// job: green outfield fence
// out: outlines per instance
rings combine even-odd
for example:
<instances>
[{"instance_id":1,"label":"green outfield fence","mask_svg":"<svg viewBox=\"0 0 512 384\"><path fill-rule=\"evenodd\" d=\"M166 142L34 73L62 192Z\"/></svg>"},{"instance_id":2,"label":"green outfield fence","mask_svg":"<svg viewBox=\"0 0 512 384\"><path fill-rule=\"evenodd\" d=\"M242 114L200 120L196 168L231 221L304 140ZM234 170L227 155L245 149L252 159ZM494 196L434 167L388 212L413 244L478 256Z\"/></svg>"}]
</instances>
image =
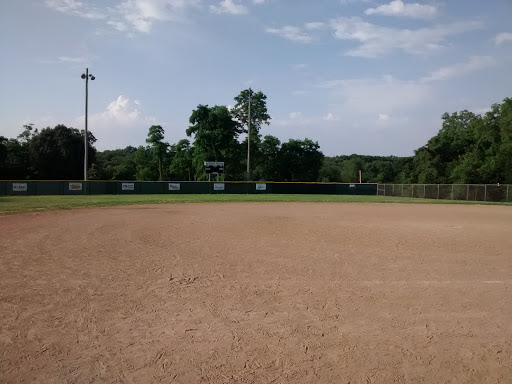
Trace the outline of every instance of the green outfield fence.
<instances>
[{"instance_id":1,"label":"green outfield fence","mask_svg":"<svg viewBox=\"0 0 512 384\"><path fill-rule=\"evenodd\" d=\"M455 200L476 201L503 202L512 202L512 185L506 184L378 184L377 190L377 194L381 196L409 197L416 198L439 199Z\"/></svg>"},{"instance_id":2,"label":"green outfield fence","mask_svg":"<svg viewBox=\"0 0 512 384\"><path fill-rule=\"evenodd\" d=\"M344 195L377 195L377 184L367 183L356 183L352 184L336 183L279 182L200 182L176 181L154 182L120 181L58 181L7 180L0 182L0 195L94 195L117 194L266 194L320 194L333 195L337 194Z\"/></svg>"}]
</instances>

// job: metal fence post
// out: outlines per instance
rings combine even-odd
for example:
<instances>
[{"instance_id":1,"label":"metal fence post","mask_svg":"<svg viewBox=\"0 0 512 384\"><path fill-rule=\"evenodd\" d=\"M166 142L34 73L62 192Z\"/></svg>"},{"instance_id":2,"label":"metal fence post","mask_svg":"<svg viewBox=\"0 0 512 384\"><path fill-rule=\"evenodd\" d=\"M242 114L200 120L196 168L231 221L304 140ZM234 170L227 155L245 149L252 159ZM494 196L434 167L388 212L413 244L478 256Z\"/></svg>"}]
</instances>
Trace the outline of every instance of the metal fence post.
<instances>
[{"instance_id":1,"label":"metal fence post","mask_svg":"<svg viewBox=\"0 0 512 384\"><path fill-rule=\"evenodd\" d=\"M469 183L467 186L467 201L469 201Z\"/></svg>"},{"instance_id":2,"label":"metal fence post","mask_svg":"<svg viewBox=\"0 0 512 384\"><path fill-rule=\"evenodd\" d=\"M484 187L484 201L487 201L487 184L485 184Z\"/></svg>"},{"instance_id":3,"label":"metal fence post","mask_svg":"<svg viewBox=\"0 0 512 384\"><path fill-rule=\"evenodd\" d=\"M509 202L509 189L510 185L507 185L507 200L505 201Z\"/></svg>"},{"instance_id":4,"label":"metal fence post","mask_svg":"<svg viewBox=\"0 0 512 384\"><path fill-rule=\"evenodd\" d=\"M404 184L402 184L401 193L401 197L404 197L404 190L403 192L404 188Z\"/></svg>"},{"instance_id":5,"label":"metal fence post","mask_svg":"<svg viewBox=\"0 0 512 384\"><path fill-rule=\"evenodd\" d=\"M437 184L437 199L440 199L440 184Z\"/></svg>"},{"instance_id":6,"label":"metal fence post","mask_svg":"<svg viewBox=\"0 0 512 384\"><path fill-rule=\"evenodd\" d=\"M452 184L451 199L452 201L454 198L454 185Z\"/></svg>"},{"instance_id":7,"label":"metal fence post","mask_svg":"<svg viewBox=\"0 0 512 384\"><path fill-rule=\"evenodd\" d=\"M395 184L393 184L392 195L395 196Z\"/></svg>"},{"instance_id":8,"label":"metal fence post","mask_svg":"<svg viewBox=\"0 0 512 384\"><path fill-rule=\"evenodd\" d=\"M414 184L411 184L411 197L415 198L414 197Z\"/></svg>"},{"instance_id":9,"label":"metal fence post","mask_svg":"<svg viewBox=\"0 0 512 384\"><path fill-rule=\"evenodd\" d=\"M424 193L423 198L426 198L426 186L424 183Z\"/></svg>"}]
</instances>

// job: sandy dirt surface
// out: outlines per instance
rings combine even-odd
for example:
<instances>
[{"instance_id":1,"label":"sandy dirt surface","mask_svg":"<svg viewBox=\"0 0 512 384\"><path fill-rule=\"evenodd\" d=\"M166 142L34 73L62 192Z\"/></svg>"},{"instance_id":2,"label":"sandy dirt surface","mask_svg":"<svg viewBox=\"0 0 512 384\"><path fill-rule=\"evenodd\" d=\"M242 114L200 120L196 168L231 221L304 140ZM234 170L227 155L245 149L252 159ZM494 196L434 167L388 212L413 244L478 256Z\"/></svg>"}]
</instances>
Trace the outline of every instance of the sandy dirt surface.
<instances>
[{"instance_id":1,"label":"sandy dirt surface","mask_svg":"<svg viewBox=\"0 0 512 384\"><path fill-rule=\"evenodd\" d=\"M472 383L512 383L512 207L483 206L307 203L221 203L121 207L0 216L0 382L7 383Z\"/></svg>"}]
</instances>

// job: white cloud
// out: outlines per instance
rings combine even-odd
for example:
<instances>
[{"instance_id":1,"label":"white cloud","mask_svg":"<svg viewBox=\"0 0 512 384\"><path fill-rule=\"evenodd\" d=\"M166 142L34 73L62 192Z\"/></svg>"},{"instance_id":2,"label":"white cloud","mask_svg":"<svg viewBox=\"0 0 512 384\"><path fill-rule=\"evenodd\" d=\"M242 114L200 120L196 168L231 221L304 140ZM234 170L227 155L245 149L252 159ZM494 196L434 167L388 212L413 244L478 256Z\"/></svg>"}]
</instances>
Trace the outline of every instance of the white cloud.
<instances>
[{"instance_id":1,"label":"white cloud","mask_svg":"<svg viewBox=\"0 0 512 384\"><path fill-rule=\"evenodd\" d=\"M512 33L499 33L495 38L495 44L498 45L499 45L505 42L512 41Z\"/></svg>"},{"instance_id":2,"label":"white cloud","mask_svg":"<svg viewBox=\"0 0 512 384\"><path fill-rule=\"evenodd\" d=\"M266 1L264 0L253 0L253 3L256 4L262 4Z\"/></svg>"},{"instance_id":3,"label":"white cloud","mask_svg":"<svg viewBox=\"0 0 512 384\"><path fill-rule=\"evenodd\" d=\"M125 0L114 7L105 7L102 9L87 5L80 1L74 0L46 0L45 4L49 7L63 13L90 19L105 21L108 25L119 31L124 31L133 30L137 32L149 33L155 21L178 21L184 19L184 11L188 8L197 6L201 0Z\"/></svg>"},{"instance_id":4,"label":"white cloud","mask_svg":"<svg viewBox=\"0 0 512 384\"><path fill-rule=\"evenodd\" d=\"M497 65L497 60L489 56L471 56L468 61L454 64L454 65L443 67L433 72L428 76L421 79L421 81L426 82L434 81L439 80L444 80L455 77L460 77L479 70L492 67Z\"/></svg>"},{"instance_id":5,"label":"white cloud","mask_svg":"<svg viewBox=\"0 0 512 384\"><path fill-rule=\"evenodd\" d=\"M60 56L55 59L36 59L35 61L42 64L69 64L82 65L93 62L96 58L89 56Z\"/></svg>"},{"instance_id":6,"label":"white cloud","mask_svg":"<svg viewBox=\"0 0 512 384\"><path fill-rule=\"evenodd\" d=\"M326 116L323 117L323 120L328 121L336 121L337 119L335 115L333 113L329 112Z\"/></svg>"},{"instance_id":7,"label":"white cloud","mask_svg":"<svg viewBox=\"0 0 512 384\"><path fill-rule=\"evenodd\" d=\"M314 21L312 22L307 22L301 27L286 25L280 28L266 28L266 32L269 33L274 34L291 41L305 43L310 43L314 40L312 35L313 31L319 31L324 29L327 25L323 22ZM302 68L306 66L304 65Z\"/></svg>"},{"instance_id":8,"label":"white cloud","mask_svg":"<svg viewBox=\"0 0 512 384\"><path fill-rule=\"evenodd\" d=\"M300 64L295 64L293 67L293 69L300 70L300 69L304 69L308 67L308 64L304 63L298 63Z\"/></svg>"},{"instance_id":9,"label":"white cloud","mask_svg":"<svg viewBox=\"0 0 512 384\"><path fill-rule=\"evenodd\" d=\"M391 76L384 76L380 78L368 78L335 80L327 81L319 84L319 88L331 89L335 96L341 97L340 108L344 109L342 114L338 112L339 116L348 113L371 117L378 116L384 111L394 114L399 114L421 106L429 99L431 92L429 85L415 81L408 81L397 79Z\"/></svg>"},{"instance_id":10,"label":"white cloud","mask_svg":"<svg viewBox=\"0 0 512 384\"><path fill-rule=\"evenodd\" d=\"M266 31L267 33L274 34L291 41L303 43L310 43L312 40L312 36L302 31L300 28L292 26L284 26L280 28L267 28Z\"/></svg>"},{"instance_id":11,"label":"white cloud","mask_svg":"<svg viewBox=\"0 0 512 384\"><path fill-rule=\"evenodd\" d=\"M181 21L184 17L184 11L188 8L193 7L199 4L198 0L126 0L116 7L115 12L121 17L121 21L114 14L109 24L113 25L117 29L121 31L130 28L138 32L149 33L154 22L157 21Z\"/></svg>"},{"instance_id":12,"label":"white cloud","mask_svg":"<svg viewBox=\"0 0 512 384\"><path fill-rule=\"evenodd\" d=\"M371 0L340 0L340 4L343 5L345 5L355 3L366 3L370 1Z\"/></svg>"},{"instance_id":13,"label":"white cloud","mask_svg":"<svg viewBox=\"0 0 512 384\"><path fill-rule=\"evenodd\" d=\"M325 25L325 23L321 22L309 22L305 24L305 28L309 30L315 30L322 29Z\"/></svg>"},{"instance_id":14,"label":"white cloud","mask_svg":"<svg viewBox=\"0 0 512 384\"><path fill-rule=\"evenodd\" d=\"M72 63L81 64L86 62L88 60L84 57L76 57L64 56L60 56L59 58L58 56L58 61L64 63Z\"/></svg>"},{"instance_id":15,"label":"white cloud","mask_svg":"<svg viewBox=\"0 0 512 384\"><path fill-rule=\"evenodd\" d=\"M443 25L439 25L431 28L409 29L400 29L380 26L363 21L357 17L346 18L346 16L332 21L331 26L334 31L334 37L341 40L346 40L358 42L360 46L347 52L347 55L352 56L374 58L385 54L393 50L402 50L409 53L420 54L435 52L443 47L443 43L448 36L459 34L482 27L480 22L460 22Z\"/></svg>"},{"instance_id":16,"label":"white cloud","mask_svg":"<svg viewBox=\"0 0 512 384\"><path fill-rule=\"evenodd\" d=\"M133 100L123 95L121 95L109 104L103 112L89 114L88 121L89 119L88 127L98 140L96 144L97 148L101 150L105 149L122 148L131 145L133 146L144 145L148 129L152 124L161 124L155 118L145 113L141 105L140 101ZM73 126L82 129L83 127L84 116L80 116L73 121Z\"/></svg>"},{"instance_id":17,"label":"white cloud","mask_svg":"<svg viewBox=\"0 0 512 384\"><path fill-rule=\"evenodd\" d=\"M426 4L427 5L423 5L418 3L405 3L401 0L392 0L389 4L385 4L374 8L370 8L365 11L365 14L370 15L399 16L397 17L425 18L431 18L437 14L437 9L435 6Z\"/></svg>"},{"instance_id":18,"label":"white cloud","mask_svg":"<svg viewBox=\"0 0 512 384\"><path fill-rule=\"evenodd\" d=\"M210 5L211 12L218 14L222 14L227 13L225 14L240 15L247 14L249 11L247 7L241 4L239 4L237 0L223 0L217 5ZM262 1L258 2L261 3Z\"/></svg>"},{"instance_id":19,"label":"white cloud","mask_svg":"<svg viewBox=\"0 0 512 384\"><path fill-rule=\"evenodd\" d=\"M390 120L390 116L389 115L380 113L378 116L378 120L381 121L388 121Z\"/></svg>"},{"instance_id":20,"label":"white cloud","mask_svg":"<svg viewBox=\"0 0 512 384\"><path fill-rule=\"evenodd\" d=\"M298 119L302 117L302 113L300 112L293 112L289 113L289 118L292 119Z\"/></svg>"},{"instance_id":21,"label":"white cloud","mask_svg":"<svg viewBox=\"0 0 512 384\"><path fill-rule=\"evenodd\" d=\"M89 6L80 1L74 0L46 0L45 3L47 6L56 10L63 13L77 16L89 19L99 20L107 18L107 14L96 8L91 6Z\"/></svg>"}]
</instances>

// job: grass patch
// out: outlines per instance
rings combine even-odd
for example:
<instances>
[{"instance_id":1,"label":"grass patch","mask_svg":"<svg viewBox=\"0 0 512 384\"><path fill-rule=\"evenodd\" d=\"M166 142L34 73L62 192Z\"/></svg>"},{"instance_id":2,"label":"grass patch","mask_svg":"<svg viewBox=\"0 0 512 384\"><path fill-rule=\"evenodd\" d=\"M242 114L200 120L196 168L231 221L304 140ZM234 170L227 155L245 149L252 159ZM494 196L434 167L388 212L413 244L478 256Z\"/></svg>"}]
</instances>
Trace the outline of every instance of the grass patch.
<instances>
[{"instance_id":1,"label":"grass patch","mask_svg":"<svg viewBox=\"0 0 512 384\"><path fill-rule=\"evenodd\" d=\"M409 203L420 204L424 203L433 204L467 204L512 205L512 203L475 202L410 198L377 196L337 195L310 195L288 194L222 194L170 195L97 195L33 196L16 196L0 197L0 214L9 214L92 207L116 206L121 205L156 204L189 203L212 202L310 202L371 203Z\"/></svg>"}]
</instances>

